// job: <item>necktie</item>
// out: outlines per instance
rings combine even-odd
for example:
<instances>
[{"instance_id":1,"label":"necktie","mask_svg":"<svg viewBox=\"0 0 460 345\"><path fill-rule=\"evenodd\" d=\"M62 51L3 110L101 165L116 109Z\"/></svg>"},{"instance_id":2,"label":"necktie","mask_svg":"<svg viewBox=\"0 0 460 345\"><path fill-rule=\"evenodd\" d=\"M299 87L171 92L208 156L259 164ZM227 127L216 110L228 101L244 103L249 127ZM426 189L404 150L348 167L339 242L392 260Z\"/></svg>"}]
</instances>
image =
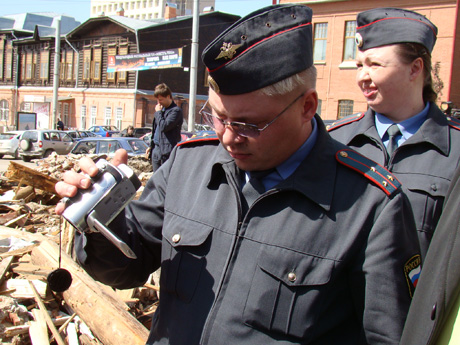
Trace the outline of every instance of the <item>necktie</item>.
<instances>
[{"instance_id":1,"label":"necktie","mask_svg":"<svg viewBox=\"0 0 460 345\"><path fill-rule=\"evenodd\" d=\"M267 176L271 173L275 171L275 169L268 169L270 170L258 171L250 172L250 178L248 182L244 185L242 189L242 193L247 203L248 209L259 196L265 192L265 188L262 182L262 179Z\"/></svg>"},{"instance_id":2,"label":"necktie","mask_svg":"<svg viewBox=\"0 0 460 345\"><path fill-rule=\"evenodd\" d=\"M388 135L389 137L389 141L387 145L387 151L389 156L392 156L392 154L398 146L396 138L397 135L401 134L401 133L397 125L396 124L392 124L387 130Z\"/></svg>"}]
</instances>

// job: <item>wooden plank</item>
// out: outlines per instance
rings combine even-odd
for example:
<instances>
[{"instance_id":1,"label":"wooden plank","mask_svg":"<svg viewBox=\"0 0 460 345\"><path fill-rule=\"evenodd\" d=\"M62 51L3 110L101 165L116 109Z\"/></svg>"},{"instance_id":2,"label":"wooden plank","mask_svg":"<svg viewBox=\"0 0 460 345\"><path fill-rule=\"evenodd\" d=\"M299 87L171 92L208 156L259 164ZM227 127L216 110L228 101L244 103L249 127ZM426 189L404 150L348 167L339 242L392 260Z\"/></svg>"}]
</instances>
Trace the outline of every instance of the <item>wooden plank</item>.
<instances>
[{"instance_id":1,"label":"wooden plank","mask_svg":"<svg viewBox=\"0 0 460 345\"><path fill-rule=\"evenodd\" d=\"M19 182L26 185L43 190L47 192L52 194L56 194L54 187L58 180L50 176L48 176L36 170L30 168L21 164L11 161L5 175L8 179Z\"/></svg>"},{"instance_id":2,"label":"wooden plank","mask_svg":"<svg viewBox=\"0 0 460 345\"><path fill-rule=\"evenodd\" d=\"M48 337L48 330L45 319L39 309L33 309L32 311L35 321L30 321L29 323L30 325L29 334L33 345L50 345Z\"/></svg>"},{"instance_id":3,"label":"wooden plank","mask_svg":"<svg viewBox=\"0 0 460 345\"><path fill-rule=\"evenodd\" d=\"M14 258L13 255L2 260L0 264L0 285L2 284L5 277L11 265Z\"/></svg>"},{"instance_id":4,"label":"wooden plank","mask_svg":"<svg viewBox=\"0 0 460 345\"><path fill-rule=\"evenodd\" d=\"M45 320L48 326L55 338L56 342L60 345L66 345L66 344L60 335L55 326L51 318L48 313L47 309L43 302L34 285L30 280L29 282L30 288L31 288L34 294L35 301L36 301Z\"/></svg>"},{"instance_id":5,"label":"wooden plank","mask_svg":"<svg viewBox=\"0 0 460 345\"><path fill-rule=\"evenodd\" d=\"M4 335L9 338L16 336L16 335L25 334L29 332L30 325L22 325L18 326L6 327ZM52 320L55 326L61 326L65 324L69 321L71 317L69 316L53 319Z\"/></svg>"},{"instance_id":6,"label":"wooden plank","mask_svg":"<svg viewBox=\"0 0 460 345\"><path fill-rule=\"evenodd\" d=\"M146 343L149 333L148 329L135 319L126 309L126 304L118 298L115 292L111 289L104 288L95 281L77 264L66 253L62 253L61 263L61 267L68 270L71 274L73 279L70 288L62 293L63 298L69 306L84 322L104 345L117 345L121 344L142 345ZM32 256L32 262L37 265L41 265L55 267L59 266L57 261L59 249L57 245L49 241L43 241L40 246L33 249Z\"/></svg>"},{"instance_id":7,"label":"wooden plank","mask_svg":"<svg viewBox=\"0 0 460 345\"><path fill-rule=\"evenodd\" d=\"M9 296L20 299L25 299L34 298L34 291L30 287L30 285L26 279L8 279L4 285L6 286L1 290L14 290L14 292L10 293ZM39 280L33 280L33 284L41 297L45 298L46 294L47 284Z\"/></svg>"}]
</instances>

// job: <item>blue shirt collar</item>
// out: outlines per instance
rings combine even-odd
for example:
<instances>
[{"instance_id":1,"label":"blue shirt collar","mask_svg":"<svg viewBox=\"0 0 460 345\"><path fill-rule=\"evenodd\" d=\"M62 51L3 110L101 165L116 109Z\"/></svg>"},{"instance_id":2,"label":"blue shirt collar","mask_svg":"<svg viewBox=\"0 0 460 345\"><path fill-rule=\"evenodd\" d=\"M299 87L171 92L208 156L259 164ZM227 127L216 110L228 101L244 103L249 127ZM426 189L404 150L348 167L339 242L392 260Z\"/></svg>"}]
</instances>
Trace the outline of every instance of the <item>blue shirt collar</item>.
<instances>
[{"instance_id":1,"label":"blue shirt collar","mask_svg":"<svg viewBox=\"0 0 460 345\"><path fill-rule=\"evenodd\" d=\"M414 116L397 124L401 132L402 136L405 140L409 139L419 129L426 119L429 111L430 106L430 102L427 102L426 106L421 112ZM375 122L376 128L380 138L384 139L383 138L389 126L393 124L393 121L389 119L384 115L376 112L375 115Z\"/></svg>"}]
</instances>

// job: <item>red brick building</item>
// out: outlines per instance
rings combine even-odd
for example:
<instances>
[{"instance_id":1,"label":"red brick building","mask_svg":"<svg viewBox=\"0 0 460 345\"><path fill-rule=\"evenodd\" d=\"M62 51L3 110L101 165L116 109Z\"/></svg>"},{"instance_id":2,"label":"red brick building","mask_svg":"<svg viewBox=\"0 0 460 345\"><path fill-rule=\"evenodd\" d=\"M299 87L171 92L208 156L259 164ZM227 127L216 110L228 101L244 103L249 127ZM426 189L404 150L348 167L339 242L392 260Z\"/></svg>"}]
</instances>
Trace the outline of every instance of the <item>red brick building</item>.
<instances>
[{"instance_id":1,"label":"red brick building","mask_svg":"<svg viewBox=\"0 0 460 345\"><path fill-rule=\"evenodd\" d=\"M460 109L460 44L459 37L460 25L457 20L459 0L371 0L331 0L289 1L279 0L279 4L288 3L298 3L308 5L313 11L314 60L318 73L317 89L320 101L318 112L324 119L336 119L353 113L365 111L367 107L365 100L355 82L356 68L354 61L356 50L354 35L356 27L356 16L359 12L373 8L382 7L397 7L412 10L423 14L438 27L438 34L437 41L432 54L433 72L433 80L439 88L438 97L438 105L445 101L451 101Z\"/></svg>"}]
</instances>

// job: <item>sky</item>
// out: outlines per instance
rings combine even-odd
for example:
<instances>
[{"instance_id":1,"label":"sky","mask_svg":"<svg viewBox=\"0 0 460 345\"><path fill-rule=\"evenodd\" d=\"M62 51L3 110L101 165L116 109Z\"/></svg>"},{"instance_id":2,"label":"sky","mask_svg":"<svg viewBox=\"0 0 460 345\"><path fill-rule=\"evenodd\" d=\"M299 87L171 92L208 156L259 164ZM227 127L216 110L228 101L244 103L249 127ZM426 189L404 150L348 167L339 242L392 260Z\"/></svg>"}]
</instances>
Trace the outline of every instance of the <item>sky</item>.
<instances>
[{"instance_id":1,"label":"sky","mask_svg":"<svg viewBox=\"0 0 460 345\"><path fill-rule=\"evenodd\" d=\"M90 14L90 0L0 0L0 16L28 12L54 12L68 15L75 18L78 22L83 22L89 18ZM255 10L272 4L273 0L216 0L215 9L217 11L225 12L243 16Z\"/></svg>"}]
</instances>

